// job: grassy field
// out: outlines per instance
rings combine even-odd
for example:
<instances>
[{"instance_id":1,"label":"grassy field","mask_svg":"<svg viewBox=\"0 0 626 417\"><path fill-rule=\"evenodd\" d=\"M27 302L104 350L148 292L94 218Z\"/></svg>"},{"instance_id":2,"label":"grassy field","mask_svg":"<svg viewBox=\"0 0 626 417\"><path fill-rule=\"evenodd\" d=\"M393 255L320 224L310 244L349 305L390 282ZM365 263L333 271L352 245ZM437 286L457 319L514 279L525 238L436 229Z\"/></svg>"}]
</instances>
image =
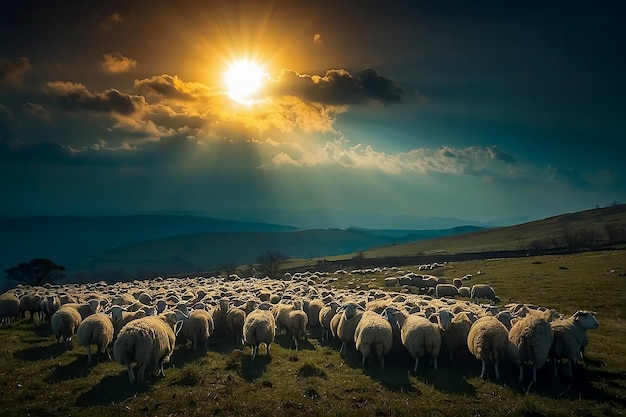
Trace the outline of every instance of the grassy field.
<instances>
[{"instance_id":1,"label":"grassy field","mask_svg":"<svg viewBox=\"0 0 626 417\"><path fill-rule=\"evenodd\" d=\"M240 352L222 341L213 341L208 352L191 352L190 346L179 346L165 369L165 377L137 386L130 385L125 369L116 363L104 360L97 366L87 366L85 351L79 347L67 353L54 340L47 324L37 325L28 319L0 328L0 416L99 416L121 414L128 416L277 416L290 415L457 416L618 416L626 412L626 276L626 255L624 251L608 251L571 255L487 260L452 263L432 272L447 279L473 273L472 283L490 283L505 303L510 301L534 303L570 314L579 309L596 310L600 328L589 332L589 365L575 368L575 382L569 384L555 378L548 366L539 371L537 384L517 382L517 369L504 365L502 382L479 379L480 363L474 360L462 365L453 365L441 358L439 372L421 366L415 375L411 370L412 361L401 353L388 358L386 373L370 362L362 370L359 355L353 351L343 359L338 352L338 345L317 342L315 332L297 353L289 349L290 340L281 334L272 345L271 358L263 354L252 364L248 349ZM360 289L383 286L384 273L363 276L344 276L332 285ZM400 268L405 271L417 270L417 266Z\"/></svg>"}]
</instances>

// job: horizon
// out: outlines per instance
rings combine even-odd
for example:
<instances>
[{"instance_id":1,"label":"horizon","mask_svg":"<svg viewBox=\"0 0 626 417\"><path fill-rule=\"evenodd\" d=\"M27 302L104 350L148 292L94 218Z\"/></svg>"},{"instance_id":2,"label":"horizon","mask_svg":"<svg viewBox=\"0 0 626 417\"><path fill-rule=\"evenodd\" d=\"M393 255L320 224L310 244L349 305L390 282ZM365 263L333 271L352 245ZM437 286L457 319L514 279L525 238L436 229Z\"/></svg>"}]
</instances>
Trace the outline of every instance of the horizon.
<instances>
[{"instance_id":1,"label":"horizon","mask_svg":"<svg viewBox=\"0 0 626 417\"><path fill-rule=\"evenodd\" d=\"M539 219L626 201L626 166L622 160L626 84L622 74L625 61L613 51L626 49L626 41L617 4L596 5L586 2L527 2L516 4L488 1L417 1L389 7L365 0L356 8L343 2L323 1L312 4L284 0L234 1L227 4L193 0L174 5L169 2L67 2L52 4L29 0L7 4L0 20L0 35L13 40L0 55L0 171L3 200L0 215L84 215L90 213L196 212L219 218L324 227L409 228L421 219L458 219L475 224Z\"/></svg>"}]
</instances>

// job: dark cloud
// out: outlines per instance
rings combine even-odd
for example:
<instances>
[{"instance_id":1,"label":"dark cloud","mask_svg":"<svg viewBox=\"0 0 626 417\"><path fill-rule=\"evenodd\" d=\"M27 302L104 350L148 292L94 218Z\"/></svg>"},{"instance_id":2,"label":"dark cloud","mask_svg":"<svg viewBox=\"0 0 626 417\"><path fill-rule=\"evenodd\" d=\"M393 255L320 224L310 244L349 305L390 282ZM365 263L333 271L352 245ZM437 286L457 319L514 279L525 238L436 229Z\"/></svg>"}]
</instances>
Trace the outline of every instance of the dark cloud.
<instances>
[{"instance_id":1,"label":"dark cloud","mask_svg":"<svg viewBox=\"0 0 626 417\"><path fill-rule=\"evenodd\" d=\"M152 97L190 101L194 101L201 95L206 95L206 88L197 83L186 83L176 76L172 76L164 74L159 76L155 76L140 80L135 80L134 85L134 90L148 97Z\"/></svg>"},{"instance_id":2,"label":"dark cloud","mask_svg":"<svg viewBox=\"0 0 626 417\"><path fill-rule=\"evenodd\" d=\"M298 96L306 100L320 103L338 105L361 104L369 102L392 103L402 101L407 94L406 90L389 78L379 75L374 68L366 68L353 75L344 69L336 69L328 70L324 76L299 74L291 70L283 70L278 78L275 86L277 93Z\"/></svg>"},{"instance_id":3,"label":"dark cloud","mask_svg":"<svg viewBox=\"0 0 626 417\"><path fill-rule=\"evenodd\" d=\"M115 89L111 89L95 93L88 90L84 85L75 83L55 81L47 83L45 89L48 94L58 99L58 104L63 108L67 110L79 110L95 112L117 113L123 115L129 115L134 113L144 105L145 99L141 96L126 94Z\"/></svg>"},{"instance_id":4,"label":"dark cloud","mask_svg":"<svg viewBox=\"0 0 626 417\"><path fill-rule=\"evenodd\" d=\"M25 57L21 57L13 61L6 59L0 60L0 84L10 85L15 87L21 85L24 75L31 67L29 59Z\"/></svg>"}]
</instances>

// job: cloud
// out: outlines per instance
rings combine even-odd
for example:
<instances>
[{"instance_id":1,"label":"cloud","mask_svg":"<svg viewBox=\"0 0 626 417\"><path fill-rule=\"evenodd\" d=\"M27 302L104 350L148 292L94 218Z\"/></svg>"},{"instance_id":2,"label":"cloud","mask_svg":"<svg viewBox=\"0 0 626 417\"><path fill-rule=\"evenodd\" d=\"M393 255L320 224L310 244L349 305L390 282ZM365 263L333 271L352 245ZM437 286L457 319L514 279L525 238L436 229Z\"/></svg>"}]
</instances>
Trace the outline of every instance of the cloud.
<instances>
[{"instance_id":1,"label":"cloud","mask_svg":"<svg viewBox=\"0 0 626 417\"><path fill-rule=\"evenodd\" d=\"M123 73L128 72L134 70L137 66L138 62L131 58L126 57L121 54L117 52L115 53L109 53L103 54L103 58L102 67L105 72L115 74Z\"/></svg>"},{"instance_id":2,"label":"cloud","mask_svg":"<svg viewBox=\"0 0 626 417\"><path fill-rule=\"evenodd\" d=\"M100 22L100 26L101 30L106 31L110 31L123 22L123 18L121 14L117 12L114 13L108 16L103 20Z\"/></svg>"},{"instance_id":3,"label":"cloud","mask_svg":"<svg viewBox=\"0 0 626 417\"><path fill-rule=\"evenodd\" d=\"M212 93L206 85L195 82L184 82L177 75L172 76L165 74L134 81L133 90L150 98L157 100L170 99L188 101L205 100L209 98Z\"/></svg>"},{"instance_id":4,"label":"cloud","mask_svg":"<svg viewBox=\"0 0 626 417\"><path fill-rule=\"evenodd\" d=\"M411 172L425 174L434 173L475 176L488 179L495 178L515 178L523 173L522 169L514 163L515 159L494 146L489 147L475 146L460 149L444 146L437 148L419 148L404 152L393 154L378 151L371 146L359 144L351 146L348 140L342 138L335 141L327 141L324 146L316 149L307 149L299 144L292 144L291 153L284 151L276 155L268 167L290 166L303 167L338 166L345 168L356 169L376 170L388 174L395 175L404 172Z\"/></svg>"},{"instance_id":5,"label":"cloud","mask_svg":"<svg viewBox=\"0 0 626 417\"><path fill-rule=\"evenodd\" d=\"M145 100L142 96L127 94L114 89L110 89L99 93L90 92L84 85L78 83L56 81L45 84L45 92L51 96L57 98L59 105L64 109L73 111L75 110L96 112L115 113L122 115L129 115L134 113L144 106Z\"/></svg>"},{"instance_id":6,"label":"cloud","mask_svg":"<svg viewBox=\"0 0 626 417\"><path fill-rule=\"evenodd\" d=\"M13 61L6 59L0 60L0 84L8 85L14 87L20 86L22 83L24 75L31 67L29 59L25 57L20 57Z\"/></svg>"},{"instance_id":7,"label":"cloud","mask_svg":"<svg viewBox=\"0 0 626 417\"><path fill-rule=\"evenodd\" d=\"M386 103L401 102L407 95L407 91L390 78L379 75L374 68L369 67L352 74L344 69L329 69L324 76L300 74L292 70L284 69L271 87L274 93L281 95L293 95L308 101L325 104L342 105L364 104L369 102Z\"/></svg>"},{"instance_id":8,"label":"cloud","mask_svg":"<svg viewBox=\"0 0 626 417\"><path fill-rule=\"evenodd\" d=\"M37 118L50 122L51 120L51 114L49 110L39 104L35 104L27 102L24 107L25 114L26 113Z\"/></svg>"}]
</instances>

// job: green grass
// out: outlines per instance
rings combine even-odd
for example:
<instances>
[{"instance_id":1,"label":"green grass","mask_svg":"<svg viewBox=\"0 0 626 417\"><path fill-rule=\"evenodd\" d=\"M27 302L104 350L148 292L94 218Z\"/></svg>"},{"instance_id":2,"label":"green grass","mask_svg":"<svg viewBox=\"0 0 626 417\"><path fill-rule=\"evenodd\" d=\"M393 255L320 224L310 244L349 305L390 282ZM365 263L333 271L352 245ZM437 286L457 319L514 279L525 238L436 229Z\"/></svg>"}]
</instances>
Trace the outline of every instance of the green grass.
<instances>
[{"instance_id":1,"label":"green grass","mask_svg":"<svg viewBox=\"0 0 626 417\"><path fill-rule=\"evenodd\" d=\"M416 375L409 371L413 362L401 353L387 359L387 372L382 372L377 364L367 363L365 369L360 368L360 357L355 351L342 358L336 344L320 344L313 333L297 353L289 349L292 341L285 335L278 335L268 358L263 347L254 363L250 361L250 349L240 351L214 340L207 352L191 352L190 346L178 346L170 363L166 365L164 377L139 386L130 385L124 366L104 360L99 365L87 367L85 350L81 346L67 353L54 341L47 324L36 325L28 319L0 328L0 412L3 416L56 416L60 415L87 416L123 415L128 416L281 416L285 415L432 416L450 415L461 416L602 416L623 415L626 410L626 277L620 276L626 269L626 256L622 250L571 255L475 261L451 263L433 273L449 278L471 273L475 276L469 283L490 283L504 302L531 302L570 314L579 309L596 310L600 328L589 332L589 366L575 368L576 381L571 385L554 378L549 368L541 369L538 384L517 383L517 370L509 364L503 368L503 380L499 382L478 379L481 364L475 361L453 366L442 357L439 372L421 366ZM384 273L373 276L344 276L335 283L337 287L383 286ZM418 270L416 266L401 269Z\"/></svg>"}]
</instances>

